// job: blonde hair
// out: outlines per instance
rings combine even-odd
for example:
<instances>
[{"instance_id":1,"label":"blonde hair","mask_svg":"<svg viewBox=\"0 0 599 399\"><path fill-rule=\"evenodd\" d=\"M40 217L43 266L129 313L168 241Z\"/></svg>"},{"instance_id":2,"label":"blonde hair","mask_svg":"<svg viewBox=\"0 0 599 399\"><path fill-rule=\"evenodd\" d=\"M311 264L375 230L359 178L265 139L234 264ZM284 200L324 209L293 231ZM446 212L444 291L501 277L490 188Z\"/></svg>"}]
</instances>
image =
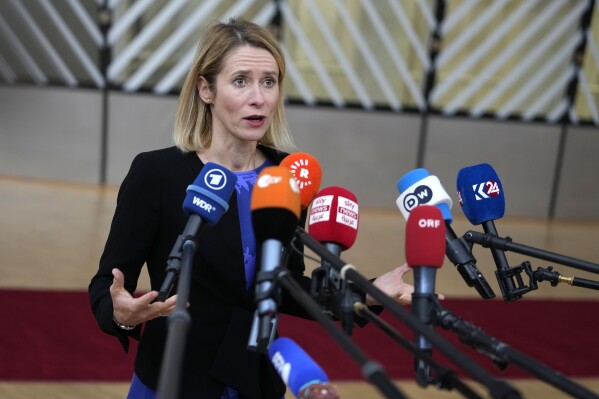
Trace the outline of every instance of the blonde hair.
<instances>
[{"instance_id":1,"label":"blonde hair","mask_svg":"<svg viewBox=\"0 0 599 399\"><path fill-rule=\"evenodd\" d=\"M216 77L223 67L223 60L233 50L241 46L247 45L265 49L272 54L279 68L279 101L271 124L259 144L287 152L293 151L295 146L288 127L284 109L283 96L283 83L286 69L284 57L275 38L267 29L249 21L234 19L230 19L228 23L216 23L207 29L201 39L191 68L188 73L180 93L175 119L173 135L175 145L184 152L203 150L209 148L212 140L212 119L211 108L200 99L198 91L198 81L200 77L204 77L214 92Z\"/></svg>"}]
</instances>

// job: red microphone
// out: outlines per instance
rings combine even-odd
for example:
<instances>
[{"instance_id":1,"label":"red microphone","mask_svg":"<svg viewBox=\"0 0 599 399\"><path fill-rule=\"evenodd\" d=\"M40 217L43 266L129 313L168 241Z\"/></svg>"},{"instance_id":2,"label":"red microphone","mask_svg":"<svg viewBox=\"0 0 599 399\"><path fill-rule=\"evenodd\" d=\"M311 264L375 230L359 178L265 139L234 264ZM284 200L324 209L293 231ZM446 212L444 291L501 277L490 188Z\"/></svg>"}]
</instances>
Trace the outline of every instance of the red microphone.
<instances>
[{"instance_id":1,"label":"red microphone","mask_svg":"<svg viewBox=\"0 0 599 399\"><path fill-rule=\"evenodd\" d=\"M298 152L289 155L282 160L280 165L290 169L297 182L300 192L301 208L302 210L307 209L315 194L319 190L322 178L322 170L320 164L312 155L302 152Z\"/></svg>"},{"instance_id":2,"label":"red microphone","mask_svg":"<svg viewBox=\"0 0 599 399\"><path fill-rule=\"evenodd\" d=\"M308 225L309 233L317 240L322 243L331 244L329 250L337 255L342 251L349 249L355 242L357 235L359 220L359 208L356 196L350 191L340 187L334 186L323 189L319 192L313 200L309 215Z\"/></svg>"},{"instance_id":3,"label":"red microphone","mask_svg":"<svg viewBox=\"0 0 599 399\"><path fill-rule=\"evenodd\" d=\"M321 190L312 201L308 219L309 234L327 248L333 255L340 256L340 252L350 248L356 240L359 222L359 207L355 194L343 188L334 186ZM339 272L323 259L320 267L312 272L312 281L311 294L321 306L323 312L339 319L345 331L350 334L353 327L353 304L361 299L352 292L345 281L341 279Z\"/></svg>"},{"instance_id":4,"label":"red microphone","mask_svg":"<svg viewBox=\"0 0 599 399\"><path fill-rule=\"evenodd\" d=\"M435 288L436 269L442 266L445 255L445 222L441 211L437 206L421 205L413 209L409 215L406 225L405 253L408 266L412 268L414 273L414 292L412 296L412 313L421 321L428 326L432 326L432 317L435 310L433 299ZM416 381L423 387L427 386L431 378L430 365L416 358L415 366ZM418 348L430 355L432 351L432 346L422 335L415 334L415 343Z\"/></svg>"}]
</instances>

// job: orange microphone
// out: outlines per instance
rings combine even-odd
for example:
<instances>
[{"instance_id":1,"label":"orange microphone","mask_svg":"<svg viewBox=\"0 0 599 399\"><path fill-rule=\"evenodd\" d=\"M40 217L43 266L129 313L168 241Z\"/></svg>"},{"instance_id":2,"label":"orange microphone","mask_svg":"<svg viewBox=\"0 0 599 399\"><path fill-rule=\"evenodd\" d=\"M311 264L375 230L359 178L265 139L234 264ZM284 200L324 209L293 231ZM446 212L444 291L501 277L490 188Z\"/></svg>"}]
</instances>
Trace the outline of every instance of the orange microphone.
<instances>
[{"instance_id":1,"label":"orange microphone","mask_svg":"<svg viewBox=\"0 0 599 399\"><path fill-rule=\"evenodd\" d=\"M264 168L258 176L254 185L250 204L253 226L256 242L260 247L260 268L256 275L256 284L255 296L256 310L247 348L264 353L266 352L276 333L278 319L277 314L279 296L277 292L277 271L283 268L285 263L284 250L291 240L295 232L300 215L300 193L297 183L290 170L283 166L273 166Z\"/></svg>"},{"instance_id":2,"label":"orange microphone","mask_svg":"<svg viewBox=\"0 0 599 399\"><path fill-rule=\"evenodd\" d=\"M287 242L290 241L295 231L300 214L300 192L295 179L288 168L281 166L271 166L263 169L257 178L252 193L250 205L252 216L253 227L257 242L261 243L265 240L271 238Z\"/></svg>"},{"instance_id":3,"label":"orange microphone","mask_svg":"<svg viewBox=\"0 0 599 399\"><path fill-rule=\"evenodd\" d=\"M309 154L301 152L297 152L289 155L281 161L280 166L284 166L290 169L297 182L300 191L301 205L301 209L306 210L312 201L315 195L319 190L322 178L322 170L320 165L316 158Z\"/></svg>"}]
</instances>

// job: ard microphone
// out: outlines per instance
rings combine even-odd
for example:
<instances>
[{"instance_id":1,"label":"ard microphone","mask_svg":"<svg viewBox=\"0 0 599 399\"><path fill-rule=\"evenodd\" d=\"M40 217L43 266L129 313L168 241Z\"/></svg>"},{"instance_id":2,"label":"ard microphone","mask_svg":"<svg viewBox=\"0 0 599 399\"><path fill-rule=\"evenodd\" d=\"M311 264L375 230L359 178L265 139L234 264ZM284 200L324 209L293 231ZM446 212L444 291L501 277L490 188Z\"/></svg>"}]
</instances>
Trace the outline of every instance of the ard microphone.
<instances>
[{"instance_id":1,"label":"ard microphone","mask_svg":"<svg viewBox=\"0 0 599 399\"><path fill-rule=\"evenodd\" d=\"M474 225L482 225L485 232L498 236L493 220L503 217L505 209L505 200L502 186L496 171L488 164L484 163L460 169L457 176L457 186L458 200L467 219ZM491 252L497 268L496 276L505 301L515 301L523 296L518 291L510 273L510 268L505 254L501 249L491 248Z\"/></svg>"},{"instance_id":2,"label":"ard microphone","mask_svg":"<svg viewBox=\"0 0 599 399\"><path fill-rule=\"evenodd\" d=\"M339 397L335 388L330 385L328 376L322 369L299 345L289 338L281 337L274 340L268 351L271 362L281 378L290 389L295 397L303 399L338 399Z\"/></svg>"},{"instance_id":3,"label":"ard microphone","mask_svg":"<svg viewBox=\"0 0 599 399\"><path fill-rule=\"evenodd\" d=\"M435 307L434 297L436 269L442 266L445 253L445 225L441 210L434 206L422 205L413 209L408 218L406 225L406 233L405 250L407 263L414 273L414 291L412 295L412 312L418 319L428 326L432 326ZM423 387L427 386L431 378L430 365L419 359L415 359L416 380ZM432 345L422 336L416 333L415 339L416 346L430 356L432 351Z\"/></svg>"},{"instance_id":4,"label":"ard microphone","mask_svg":"<svg viewBox=\"0 0 599 399\"><path fill-rule=\"evenodd\" d=\"M322 178L322 170L320 164L312 155L302 152L298 152L289 155L282 160L280 165L290 169L297 182L300 192L301 208L302 210L307 209L315 194L319 190Z\"/></svg>"},{"instance_id":5,"label":"ard microphone","mask_svg":"<svg viewBox=\"0 0 599 399\"><path fill-rule=\"evenodd\" d=\"M291 240L295 232L300 214L300 196L296 181L288 168L280 166L265 167L258 176L252 192L250 207L251 207L252 223L257 244L261 246L260 270L256 275L256 292L255 299L257 307L254 319L254 324L248 346L261 352L265 352L273 337L276 330L278 293L275 286L277 270L283 267L283 249Z\"/></svg>"},{"instance_id":6,"label":"ard microphone","mask_svg":"<svg viewBox=\"0 0 599 399\"><path fill-rule=\"evenodd\" d=\"M215 163L208 162L204 166L192 184L187 187L186 194L183 204L183 210L189 217L183 232L178 238L167 260L166 277L155 301L164 301L169 295L180 268L183 243L188 239L195 239L202 226L206 225L210 226L216 224L228 209L230 198L234 189L237 178L234 173L222 166Z\"/></svg>"},{"instance_id":7,"label":"ard microphone","mask_svg":"<svg viewBox=\"0 0 599 399\"><path fill-rule=\"evenodd\" d=\"M450 209L453 203L437 177L432 175L424 167L409 172L399 179L397 186L400 193L396 203L406 220L412 210L420 205L431 205L436 206L441 210L445 223L446 244L445 251L447 257L455 266L467 285L475 288L482 298L487 299L494 298L495 294L482 274L476 266L476 260L472 254L468 243L457 237L451 226L452 219Z\"/></svg>"},{"instance_id":8,"label":"ard microphone","mask_svg":"<svg viewBox=\"0 0 599 399\"><path fill-rule=\"evenodd\" d=\"M339 257L342 251L349 249L354 243L357 236L359 221L359 208L356 196L350 191L340 187L333 186L321 190L312 201L308 221L308 229L311 236L325 246L330 252ZM327 261L323 259L320 268L315 269L312 274L312 285L311 294L326 311L332 310L333 315L342 321L342 327L349 335L353 325L353 304L361 298L352 294L351 290L339 274Z\"/></svg>"}]
</instances>

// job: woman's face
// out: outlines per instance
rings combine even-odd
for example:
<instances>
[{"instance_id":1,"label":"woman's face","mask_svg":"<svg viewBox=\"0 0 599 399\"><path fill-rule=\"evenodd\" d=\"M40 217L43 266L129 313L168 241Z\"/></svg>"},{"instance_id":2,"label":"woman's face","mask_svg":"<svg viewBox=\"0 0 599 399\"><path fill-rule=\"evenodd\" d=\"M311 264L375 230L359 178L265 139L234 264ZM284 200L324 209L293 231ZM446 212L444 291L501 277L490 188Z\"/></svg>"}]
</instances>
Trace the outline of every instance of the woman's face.
<instances>
[{"instance_id":1,"label":"woman's face","mask_svg":"<svg viewBox=\"0 0 599 399\"><path fill-rule=\"evenodd\" d=\"M229 141L258 141L263 137L271 123L279 101L279 71L277 63L271 53L264 49L250 46L240 46L227 55L223 63L223 68L217 76L215 93L210 92L204 79L200 79L200 93L204 90L213 98L212 107L213 139Z\"/></svg>"}]
</instances>

